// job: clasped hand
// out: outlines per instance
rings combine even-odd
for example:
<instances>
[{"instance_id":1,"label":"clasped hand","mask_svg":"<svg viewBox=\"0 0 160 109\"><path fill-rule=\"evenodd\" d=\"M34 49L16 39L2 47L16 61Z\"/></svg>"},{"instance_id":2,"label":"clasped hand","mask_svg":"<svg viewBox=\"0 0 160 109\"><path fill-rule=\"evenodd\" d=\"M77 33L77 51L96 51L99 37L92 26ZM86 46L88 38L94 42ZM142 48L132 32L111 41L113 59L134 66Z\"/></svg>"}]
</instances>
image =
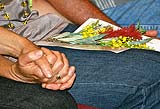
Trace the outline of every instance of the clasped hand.
<instances>
[{"instance_id":1,"label":"clasped hand","mask_svg":"<svg viewBox=\"0 0 160 109\"><path fill-rule=\"evenodd\" d=\"M41 48L40 50L36 49L38 50L31 51L27 53L23 53L18 57L18 61L14 64L13 64L11 69L12 69L11 74L14 79L14 80L29 83L41 83L43 88L45 88L55 90L63 90L71 87L76 77L75 71L75 67L73 66L69 66L69 64L68 60L64 54L57 51L50 50L45 48Z\"/></svg>"}]
</instances>

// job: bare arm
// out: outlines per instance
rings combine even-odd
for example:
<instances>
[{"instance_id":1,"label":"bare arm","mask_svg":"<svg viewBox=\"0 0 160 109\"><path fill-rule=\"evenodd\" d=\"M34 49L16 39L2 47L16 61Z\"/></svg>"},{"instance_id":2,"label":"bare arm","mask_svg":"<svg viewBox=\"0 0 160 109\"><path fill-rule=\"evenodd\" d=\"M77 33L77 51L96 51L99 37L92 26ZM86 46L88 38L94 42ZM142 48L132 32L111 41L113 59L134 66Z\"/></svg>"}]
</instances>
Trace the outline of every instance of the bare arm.
<instances>
[{"instance_id":1,"label":"bare arm","mask_svg":"<svg viewBox=\"0 0 160 109\"><path fill-rule=\"evenodd\" d=\"M2 27L0 27L0 54L13 56L14 57L18 57L22 51L24 52L28 52L28 51L37 49L37 48L32 42L21 36Z\"/></svg>"},{"instance_id":2,"label":"bare arm","mask_svg":"<svg viewBox=\"0 0 160 109\"><path fill-rule=\"evenodd\" d=\"M0 54L3 55L8 55L14 57L18 57L22 54L25 54L32 51L36 50L40 50L40 48L27 39L21 36L2 27L0 27ZM43 73L45 77L49 78L53 75L52 72L52 68L51 70L50 65L47 59L43 56L43 57L35 61L36 64L39 65L40 68L42 73Z\"/></svg>"},{"instance_id":3,"label":"bare arm","mask_svg":"<svg viewBox=\"0 0 160 109\"><path fill-rule=\"evenodd\" d=\"M32 0L33 4L33 5L32 9L35 10L37 10L38 11L40 16L43 15L50 13L52 13L66 20L66 21L72 23L70 21L63 16L58 12L57 11L52 5L45 0Z\"/></svg>"},{"instance_id":4,"label":"bare arm","mask_svg":"<svg viewBox=\"0 0 160 109\"><path fill-rule=\"evenodd\" d=\"M20 54L20 56L18 58L17 62L13 62L6 58L0 55L0 76L17 81L25 82L30 83L36 83L43 82L44 78L45 78L42 73L40 67L36 64L36 60L40 59L42 56L42 51L40 54L40 50L34 50L34 51L24 54Z\"/></svg>"},{"instance_id":5,"label":"bare arm","mask_svg":"<svg viewBox=\"0 0 160 109\"><path fill-rule=\"evenodd\" d=\"M52 78L58 73L62 72L61 73L63 80L63 84L61 89L68 88L71 86L75 78L75 69L69 67L68 61L66 57L59 52L54 51L50 51L50 50L37 47L37 46L27 39L19 35L4 28L0 27L0 72L0 76L8 78L14 80L18 81L31 83L42 82L47 82L51 80L51 82L54 82L57 80ZM3 55L7 55L15 57L17 57L18 61L14 63L7 59L2 56ZM57 89L61 88L55 84L53 88L53 83L51 84L52 88L50 87L52 89ZM46 88L48 87L50 86L46 86Z\"/></svg>"},{"instance_id":6,"label":"bare arm","mask_svg":"<svg viewBox=\"0 0 160 109\"><path fill-rule=\"evenodd\" d=\"M89 18L97 18L111 23L117 25L113 20L104 14L95 6L88 0L47 0L54 8L64 16L73 22L77 24L81 24L87 20Z\"/></svg>"}]
</instances>

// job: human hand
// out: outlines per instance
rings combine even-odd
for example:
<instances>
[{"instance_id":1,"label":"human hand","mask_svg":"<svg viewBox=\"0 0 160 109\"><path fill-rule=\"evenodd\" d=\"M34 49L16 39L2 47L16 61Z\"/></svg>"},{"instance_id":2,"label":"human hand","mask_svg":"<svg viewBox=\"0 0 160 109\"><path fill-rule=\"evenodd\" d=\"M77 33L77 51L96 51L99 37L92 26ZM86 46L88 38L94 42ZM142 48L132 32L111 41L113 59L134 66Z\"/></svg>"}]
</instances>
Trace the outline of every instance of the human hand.
<instances>
[{"instance_id":1,"label":"human hand","mask_svg":"<svg viewBox=\"0 0 160 109\"><path fill-rule=\"evenodd\" d=\"M47 60L43 55L43 51L41 50L36 50L23 54L21 54L18 59L17 62L12 65L10 74L12 78L13 79L17 81L25 82L30 83L36 83L45 82L46 78L46 76L45 76L43 71L42 68L45 68L46 72L48 70L45 66L45 62L49 67L49 64Z\"/></svg>"},{"instance_id":2,"label":"human hand","mask_svg":"<svg viewBox=\"0 0 160 109\"><path fill-rule=\"evenodd\" d=\"M76 77L75 68L76 67L72 66L69 68L68 75L67 76L62 78L62 79L57 80L56 82L50 83L42 83L42 87L47 89L56 90L63 90L68 89L72 86L74 82Z\"/></svg>"},{"instance_id":3,"label":"human hand","mask_svg":"<svg viewBox=\"0 0 160 109\"><path fill-rule=\"evenodd\" d=\"M72 66L70 68L68 60L64 54L57 51L52 51L51 53L51 51L45 48L41 48L46 55L47 53L46 57L51 65L52 67L53 65L52 70L56 76L51 77L53 78L48 79L48 81L43 83L42 86L43 87L48 89L57 90L63 90L71 87L74 81L76 76L75 72L75 68L76 67ZM53 53L57 58L55 59L57 59L55 63L55 61L51 61L50 59L52 55L51 54ZM57 78L57 75L61 77L59 78Z\"/></svg>"},{"instance_id":4,"label":"human hand","mask_svg":"<svg viewBox=\"0 0 160 109\"><path fill-rule=\"evenodd\" d=\"M151 37L156 37L158 35L158 31L154 30L150 30L146 31L145 35Z\"/></svg>"}]
</instances>

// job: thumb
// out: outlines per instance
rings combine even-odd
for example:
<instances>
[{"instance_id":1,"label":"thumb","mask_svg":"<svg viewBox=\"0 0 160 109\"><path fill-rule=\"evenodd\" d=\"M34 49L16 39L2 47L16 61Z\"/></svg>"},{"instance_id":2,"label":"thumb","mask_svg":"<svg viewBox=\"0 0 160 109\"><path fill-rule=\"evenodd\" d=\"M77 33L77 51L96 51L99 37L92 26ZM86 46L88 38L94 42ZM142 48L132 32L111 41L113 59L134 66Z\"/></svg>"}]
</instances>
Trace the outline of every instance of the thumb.
<instances>
[{"instance_id":1,"label":"thumb","mask_svg":"<svg viewBox=\"0 0 160 109\"><path fill-rule=\"evenodd\" d=\"M19 62L21 65L25 65L37 60L42 57L43 53L42 50L36 50L32 51L28 53L24 54L19 57Z\"/></svg>"}]
</instances>

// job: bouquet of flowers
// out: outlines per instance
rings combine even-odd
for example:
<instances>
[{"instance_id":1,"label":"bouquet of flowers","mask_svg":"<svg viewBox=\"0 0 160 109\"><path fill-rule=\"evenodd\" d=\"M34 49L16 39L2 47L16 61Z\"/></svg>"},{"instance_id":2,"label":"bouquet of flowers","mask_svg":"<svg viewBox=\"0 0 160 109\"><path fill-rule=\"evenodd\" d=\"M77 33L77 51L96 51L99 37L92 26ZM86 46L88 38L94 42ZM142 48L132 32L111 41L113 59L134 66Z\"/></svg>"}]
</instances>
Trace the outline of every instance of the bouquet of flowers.
<instances>
[{"instance_id":1,"label":"bouquet of flowers","mask_svg":"<svg viewBox=\"0 0 160 109\"><path fill-rule=\"evenodd\" d=\"M153 44L153 38L145 36L144 35L145 31L146 32L140 25L140 24L135 25L131 25L127 27L123 27L121 28L101 20L91 18L91 19L88 20L83 24L73 33L68 32L64 33L54 36L49 39L50 41L54 40L73 45L93 45L105 47L109 47L114 50L114 49L131 48L143 49L154 50L159 51L159 46L157 49L157 45Z\"/></svg>"}]
</instances>

